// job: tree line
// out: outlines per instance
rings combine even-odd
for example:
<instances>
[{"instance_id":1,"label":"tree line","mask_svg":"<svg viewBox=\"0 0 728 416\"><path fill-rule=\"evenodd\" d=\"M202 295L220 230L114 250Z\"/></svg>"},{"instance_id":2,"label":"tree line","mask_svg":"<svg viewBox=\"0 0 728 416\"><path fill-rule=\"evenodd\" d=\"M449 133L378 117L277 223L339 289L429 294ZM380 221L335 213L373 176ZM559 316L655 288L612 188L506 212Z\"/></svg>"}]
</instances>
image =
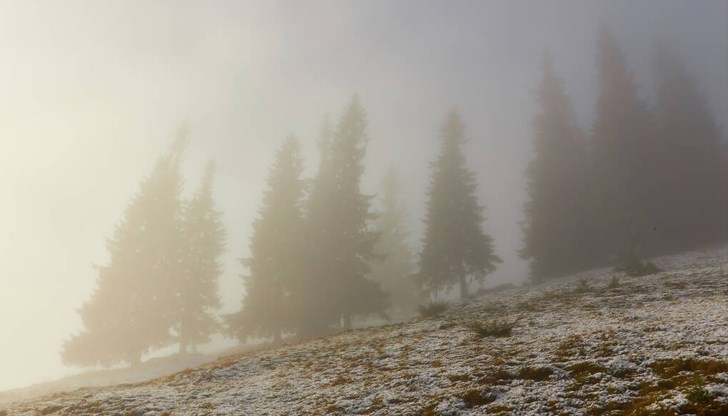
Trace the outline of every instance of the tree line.
<instances>
[{"instance_id":1,"label":"tree line","mask_svg":"<svg viewBox=\"0 0 728 416\"><path fill-rule=\"evenodd\" d=\"M245 341L251 338L268 338L277 344L288 334L306 338L322 335L334 328L350 328L353 319L374 316L388 319L390 313L409 317L421 301L459 284L462 298L467 296L467 280L482 277L494 270L499 259L493 254L492 239L484 233L482 207L477 203L474 174L464 166L464 125L454 109L447 117L440 133L442 143L440 153L433 163L427 211L427 228L418 262L409 244L407 212L401 197L401 186L393 168L386 172L379 201L360 190L366 146L369 139L367 115L356 95L345 109L335 127L325 121L319 142L320 158L317 174L306 179L300 143L295 137L287 137L280 147L270 169L260 211L253 223L249 257L239 261L250 272L244 276L245 291L240 310L217 319L215 312L220 307L217 280L222 272L220 258L225 249L226 232L212 198L213 164L209 165L198 190L189 201L180 199L183 186L180 167L187 141L186 136L179 137L159 160L128 206L107 247L111 257L109 264L98 269L97 289L79 311L85 328L64 343L61 357L66 364L86 366L140 363L144 354L177 343L181 354L209 340L216 331Z\"/></svg>"},{"instance_id":2,"label":"tree line","mask_svg":"<svg viewBox=\"0 0 728 416\"><path fill-rule=\"evenodd\" d=\"M221 257L226 247L226 231L212 197L215 164L209 163L198 188L188 200L181 197L184 183L180 170L188 140L183 133L158 160L127 207L107 246L111 258L106 266L98 266L97 286L90 300L79 309L84 329L63 343L63 363L82 366L138 364L146 353L175 344L183 354L219 332L244 342L251 338L266 338L277 344L290 335L305 338L322 335L334 328L351 328L353 319L411 315L419 304L457 287L461 300L468 297L470 284L492 273L501 261L484 226L484 206L478 201L475 172L468 168L465 155L466 129L457 109L449 111L439 131L440 147L431 164L420 251L410 247L408 213L401 197L401 186L393 167L386 173L378 196L365 194L361 188L366 148L369 138L367 114L356 95L342 112L336 124L324 121L318 143L320 158L315 176L307 178L300 142L294 137L285 138L275 155L249 242L250 256L240 260L245 289L239 311L221 317L217 281L222 272ZM597 41L598 94L594 124L588 134L578 127L570 100L549 59L545 61L537 97L539 109L534 119L534 156L526 172L528 200L525 206L524 245L519 255L531 263L531 277L537 281L614 263L626 255L648 256L685 250L726 240L725 221L728 210L728 150L707 103L690 72L666 46L660 46L655 54L656 105L652 109L642 100L615 37L603 29Z\"/></svg>"},{"instance_id":3,"label":"tree line","mask_svg":"<svg viewBox=\"0 0 728 416\"><path fill-rule=\"evenodd\" d=\"M598 94L591 133L587 134L577 124L569 98L550 61L546 60L537 97L540 109L534 119L534 158L526 171L529 199L525 206L524 243L520 256L531 261L531 275L538 280L560 276L631 259L678 252L727 240L726 217L728 213L728 151L726 143L695 78L667 45L660 43L655 52L653 70L657 93L655 104L651 107L639 96L637 87L615 37L608 30L602 29L597 44Z\"/></svg>"}]
</instances>

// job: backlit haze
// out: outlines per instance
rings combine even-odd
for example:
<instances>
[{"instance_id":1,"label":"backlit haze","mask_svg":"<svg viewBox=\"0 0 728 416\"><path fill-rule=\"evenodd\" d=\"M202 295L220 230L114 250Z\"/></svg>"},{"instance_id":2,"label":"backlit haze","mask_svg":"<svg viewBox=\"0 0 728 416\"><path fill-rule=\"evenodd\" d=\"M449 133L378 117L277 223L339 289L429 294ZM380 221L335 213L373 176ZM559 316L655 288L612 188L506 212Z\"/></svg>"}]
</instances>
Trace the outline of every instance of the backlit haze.
<instances>
[{"instance_id":1,"label":"backlit haze","mask_svg":"<svg viewBox=\"0 0 728 416\"><path fill-rule=\"evenodd\" d=\"M653 91L648 76L656 40L668 41L694 73L721 127L728 122L728 3L724 1L368 1L0 1L0 303L0 391L50 380L78 371L61 365L59 353L63 340L82 328L77 309L91 296L98 275L92 266L109 261L105 245L138 185L182 126L188 126L191 142L183 167L189 190L197 186L208 158L216 160L215 197L229 234L224 273L220 283L224 314L238 309L242 294L241 267L236 259L247 254L250 225L258 209L268 167L282 139L292 133L302 140L309 174L317 164L316 141L325 115L335 120L353 94L358 93L368 114L370 139L366 161L365 189L375 194L385 169L392 163L402 176L411 217L413 246L418 249L429 162L437 153L437 131L448 109L457 105L466 124L468 165L478 173L480 202L486 206L486 231L492 235L503 264L486 281L488 285L526 280L528 266L518 257L525 186L523 172L531 154L532 120L543 55L548 52L574 103L582 128L591 127L596 86L595 39L603 24L617 36L645 100ZM231 345L232 341L220 339L210 348Z\"/></svg>"}]
</instances>

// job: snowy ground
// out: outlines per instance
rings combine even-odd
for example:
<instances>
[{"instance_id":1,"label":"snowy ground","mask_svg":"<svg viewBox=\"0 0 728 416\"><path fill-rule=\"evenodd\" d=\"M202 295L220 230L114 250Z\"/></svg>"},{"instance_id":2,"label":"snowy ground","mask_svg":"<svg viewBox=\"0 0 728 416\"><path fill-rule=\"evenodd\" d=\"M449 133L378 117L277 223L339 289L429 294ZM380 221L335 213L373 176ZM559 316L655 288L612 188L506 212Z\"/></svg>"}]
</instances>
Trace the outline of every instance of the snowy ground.
<instances>
[{"instance_id":1,"label":"snowy ground","mask_svg":"<svg viewBox=\"0 0 728 416\"><path fill-rule=\"evenodd\" d=\"M318 340L234 356L153 381L102 388L86 388L11 404L0 415L100 415L328 415L469 415L492 414L542 415L670 415L675 414L728 415L728 277L721 277L721 261L728 274L725 248L657 259L656 263L667 271L652 276L636 278L619 276L619 285L608 287L613 274L605 270L588 273L586 286L576 277L532 288L519 288L485 296L452 308L440 317L369 329L354 330ZM513 324L511 335L502 337L480 336L474 328L496 322Z\"/></svg>"}]
</instances>

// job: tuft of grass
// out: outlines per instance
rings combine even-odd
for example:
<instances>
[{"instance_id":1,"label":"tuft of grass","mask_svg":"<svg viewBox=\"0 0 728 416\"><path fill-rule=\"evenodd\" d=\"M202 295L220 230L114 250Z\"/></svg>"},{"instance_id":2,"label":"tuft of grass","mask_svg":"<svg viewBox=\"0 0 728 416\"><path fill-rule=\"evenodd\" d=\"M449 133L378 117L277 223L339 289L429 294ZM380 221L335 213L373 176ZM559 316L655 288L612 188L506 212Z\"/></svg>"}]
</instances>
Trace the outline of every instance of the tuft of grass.
<instances>
[{"instance_id":1,"label":"tuft of grass","mask_svg":"<svg viewBox=\"0 0 728 416\"><path fill-rule=\"evenodd\" d=\"M652 262L640 259L638 255L633 251L627 252L622 255L618 265L614 267L614 272L623 272L632 277L637 277L651 275L662 271Z\"/></svg>"},{"instance_id":2,"label":"tuft of grass","mask_svg":"<svg viewBox=\"0 0 728 416\"><path fill-rule=\"evenodd\" d=\"M512 335L513 323L504 321L492 321L487 323L475 322L468 326L480 337L509 337Z\"/></svg>"},{"instance_id":3,"label":"tuft of grass","mask_svg":"<svg viewBox=\"0 0 728 416\"><path fill-rule=\"evenodd\" d=\"M703 404L711 402L713 399L713 395L701 386L695 386L691 388L686 392L686 397L690 402L698 404Z\"/></svg>"},{"instance_id":4,"label":"tuft of grass","mask_svg":"<svg viewBox=\"0 0 728 416\"><path fill-rule=\"evenodd\" d=\"M450 306L449 302L441 301L432 301L428 303L418 306L418 311L421 316L427 318L436 317L442 315Z\"/></svg>"},{"instance_id":5,"label":"tuft of grass","mask_svg":"<svg viewBox=\"0 0 728 416\"><path fill-rule=\"evenodd\" d=\"M618 277L616 276L612 276L612 277L609 281L608 285L605 287L608 289L615 289L619 287L621 283Z\"/></svg>"},{"instance_id":6,"label":"tuft of grass","mask_svg":"<svg viewBox=\"0 0 728 416\"><path fill-rule=\"evenodd\" d=\"M548 380L553 372L552 368L546 367L522 367L519 371L517 377L519 379L525 380L542 381Z\"/></svg>"},{"instance_id":7,"label":"tuft of grass","mask_svg":"<svg viewBox=\"0 0 728 416\"><path fill-rule=\"evenodd\" d=\"M719 373L728 372L728 362L721 360L708 360L682 359L664 359L653 362L650 366L652 370L663 378L671 378L684 371L697 373L705 375L714 375Z\"/></svg>"},{"instance_id":8,"label":"tuft of grass","mask_svg":"<svg viewBox=\"0 0 728 416\"><path fill-rule=\"evenodd\" d=\"M494 393L486 391L482 391L477 389L470 389L461 395L461 398L467 407L470 408L486 405L491 403L495 401L497 397Z\"/></svg>"},{"instance_id":9,"label":"tuft of grass","mask_svg":"<svg viewBox=\"0 0 728 416\"><path fill-rule=\"evenodd\" d=\"M573 291L575 293L586 293L591 291L592 289L587 279L582 277L582 278L579 279L576 289L575 287Z\"/></svg>"}]
</instances>

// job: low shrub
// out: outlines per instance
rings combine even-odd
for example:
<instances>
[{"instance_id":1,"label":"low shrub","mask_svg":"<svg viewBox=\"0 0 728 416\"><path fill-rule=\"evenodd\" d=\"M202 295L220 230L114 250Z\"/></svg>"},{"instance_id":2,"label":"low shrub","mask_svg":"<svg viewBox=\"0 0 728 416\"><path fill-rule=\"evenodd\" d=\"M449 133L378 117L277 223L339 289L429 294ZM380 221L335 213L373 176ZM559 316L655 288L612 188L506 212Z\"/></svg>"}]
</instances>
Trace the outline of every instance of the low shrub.
<instances>
[{"instance_id":1,"label":"low shrub","mask_svg":"<svg viewBox=\"0 0 728 416\"><path fill-rule=\"evenodd\" d=\"M448 309L450 305L448 302L440 301L433 301L426 304L420 305L418 307L418 311L421 316L426 318L435 317L442 315Z\"/></svg>"},{"instance_id":2,"label":"low shrub","mask_svg":"<svg viewBox=\"0 0 728 416\"><path fill-rule=\"evenodd\" d=\"M624 253L619 257L618 262L614 269L615 272L623 272L632 277L646 276L657 273L661 271L655 264L649 261L642 260L633 249Z\"/></svg>"},{"instance_id":3,"label":"low shrub","mask_svg":"<svg viewBox=\"0 0 728 416\"><path fill-rule=\"evenodd\" d=\"M615 289L619 287L620 285L620 281L618 277L616 276L612 276L612 277L609 281L608 285L606 287L609 289Z\"/></svg>"},{"instance_id":4,"label":"low shrub","mask_svg":"<svg viewBox=\"0 0 728 416\"><path fill-rule=\"evenodd\" d=\"M513 323L502 321L493 321L485 323L475 322L470 325L470 329L474 331L479 337L508 337L512 335Z\"/></svg>"}]
</instances>

